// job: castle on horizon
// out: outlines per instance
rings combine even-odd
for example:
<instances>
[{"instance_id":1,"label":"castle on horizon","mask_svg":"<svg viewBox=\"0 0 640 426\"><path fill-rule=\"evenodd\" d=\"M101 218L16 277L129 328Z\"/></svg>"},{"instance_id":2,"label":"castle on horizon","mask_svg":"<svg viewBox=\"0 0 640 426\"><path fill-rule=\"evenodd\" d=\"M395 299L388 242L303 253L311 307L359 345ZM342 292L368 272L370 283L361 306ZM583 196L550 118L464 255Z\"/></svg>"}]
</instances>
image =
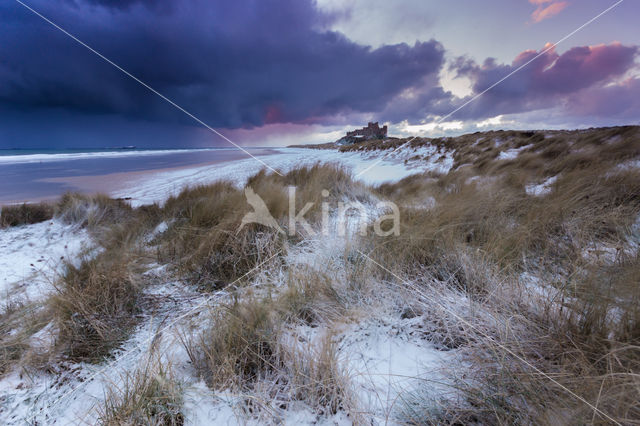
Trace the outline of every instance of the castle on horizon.
<instances>
[{"instance_id":1,"label":"castle on horizon","mask_svg":"<svg viewBox=\"0 0 640 426\"><path fill-rule=\"evenodd\" d=\"M369 122L367 126L360 129L355 130L347 132L345 136L338 141L340 143L354 143L366 140L383 139L387 137L388 129L386 125L380 127L378 122Z\"/></svg>"}]
</instances>

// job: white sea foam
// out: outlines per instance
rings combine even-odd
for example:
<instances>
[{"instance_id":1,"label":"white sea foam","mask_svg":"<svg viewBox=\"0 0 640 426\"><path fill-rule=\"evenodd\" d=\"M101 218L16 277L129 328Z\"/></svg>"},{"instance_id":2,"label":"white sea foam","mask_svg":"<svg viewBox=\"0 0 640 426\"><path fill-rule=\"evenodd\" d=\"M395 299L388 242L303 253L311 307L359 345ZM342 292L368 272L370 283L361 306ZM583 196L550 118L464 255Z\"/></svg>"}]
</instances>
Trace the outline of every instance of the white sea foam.
<instances>
[{"instance_id":1,"label":"white sea foam","mask_svg":"<svg viewBox=\"0 0 640 426\"><path fill-rule=\"evenodd\" d=\"M229 150L234 148L204 148L200 149L144 150L130 150L114 151L92 152L60 153L43 153L29 154L7 155L0 155L0 164L15 164L38 163L101 158L119 158L124 157L147 156L209 151Z\"/></svg>"}]
</instances>

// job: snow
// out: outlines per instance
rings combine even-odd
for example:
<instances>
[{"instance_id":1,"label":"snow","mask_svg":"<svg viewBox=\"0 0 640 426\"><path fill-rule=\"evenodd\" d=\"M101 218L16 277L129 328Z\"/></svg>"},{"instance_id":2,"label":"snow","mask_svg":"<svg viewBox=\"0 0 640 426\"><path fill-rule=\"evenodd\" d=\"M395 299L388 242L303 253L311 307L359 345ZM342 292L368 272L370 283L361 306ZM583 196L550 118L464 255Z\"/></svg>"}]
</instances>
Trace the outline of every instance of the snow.
<instances>
[{"instance_id":1,"label":"snow","mask_svg":"<svg viewBox=\"0 0 640 426\"><path fill-rule=\"evenodd\" d=\"M625 162L618 165L617 168L623 170L629 170L640 169L640 160L632 160Z\"/></svg>"},{"instance_id":2,"label":"snow","mask_svg":"<svg viewBox=\"0 0 640 426\"><path fill-rule=\"evenodd\" d=\"M164 221L159 224L156 227L152 232L145 236L145 242L150 243L157 237L166 232L169 227L169 224L165 221Z\"/></svg>"},{"instance_id":3,"label":"snow","mask_svg":"<svg viewBox=\"0 0 640 426\"><path fill-rule=\"evenodd\" d=\"M375 169L371 169L371 173L379 173L378 168L382 166L386 162L396 166L396 172L403 177L407 176L407 171L414 171L411 174L419 172L434 172L442 174L446 174L450 171L454 164L453 153L449 151L440 151L437 145L426 144L417 146L412 146L410 142L405 144L389 152L374 150L376 151L367 151L362 153L363 158L367 161L373 160L378 162L381 158L385 159Z\"/></svg>"},{"instance_id":4,"label":"snow","mask_svg":"<svg viewBox=\"0 0 640 426\"><path fill-rule=\"evenodd\" d=\"M222 398L208 388L204 381L200 380L188 387L184 393L184 402L183 409L185 417L185 425L191 425L195 426L200 425L238 425L242 424L241 418L239 419L234 410L234 401L230 398Z\"/></svg>"},{"instance_id":5,"label":"snow","mask_svg":"<svg viewBox=\"0 0 640 426\"><path fill-rule=\"evenodd\" d=\"M90 239L86 231L73 225L68 225L56 220L52 220L36 224L0 229L0 297L14 296L18 293L31 300L38 299L51 288L51 284L63 270L65 261L74 261L82 252L91 248Z\"/></svg>"},{"instance_id":6,"label":"snow","mask_svg":"<svg viewBox=\"0 0 640 426\"><path fill-rule=\"evenodd\" d=\"M454 393L446 372L458 358L456 350L442 351L422 336L422 318L399 319L394 297L390 297L382 284L376 283L379 287L376 291L380 306L363 314L365 318L345 326L332 338L338 342L338 359L355 391L357 411L368 415L371 424L392 424L396 408L406 396L418 387L434 401L440 401ZM304 241L290 250L286 259L289 265L302 264L340 277L340 271L344 271L345 253L349 252L350 240L359 230L359 218L332 216L329 229L334 230L341 227L340 220L348 221L346 228L351 231L343 236L338 232L330 232L322 238ZM327 336L327 330L321 327L298 326L287 342L304 346L317 344ZM365 204L369 223L384 213L375 206L375 199Z\"/></svg>"},{"instance_id":7,"label":"snow","mask_svg":"<svg viewBox=\"0 0 640 426\"><path fill-rule=\"evenodd\" d=\"M97 424L97 405L104 400L106 388L122 388L125 377L144 365L151 348L156 342L156 332L174 319L183 316L197 306L201 306L206 296L179 282L165 282L146 289L143 305L150 305L139 327L129 340L113 353L113 359L98 365L83 363L64 365L52 374L41 373L33 376L23 376L16 371L0 380L0 424L22 424L26 423L59 424ZM161 353L165 362L179 362L185 365L187 357L180 342L175 328L167 328L163 334ZM153 268L150 273L162 273L162 268Z\"/></svg>"},{"instance_id":8,"label":"snow","mask_svg":"<svg viewBox=\"0 0 640 426\"><path fill-rule=\"evenodd\" d=\"M211 183L219 180L228 180L239 186L243 186L247 179L265 167L254 159L248 158L209 166L202 166L171 171L159 172L132 182L130 187L113 193L113 197L130 197L134 206L165 201L169 196L178 194L185 186ZM319 162L343 164L356 174L368 167L376 161L372 160L366 161L358 153L341 153L335 150L317 150L298 148L287 148L276 154L261 156L260 159L270 167L284 173L296 167L313 165ZM362 180L368 183L379 183L402 178L407 175L415 172L388 162L382 162L369 173L363 175Z\"/></svg>"},{"instance_id":9,"label":"snow","mask_svg":"<svg viewBox=\"0 0 640 426\"><path fill-rule=\"evenodd\" d=\"M630 228L629 233L625 239L616 243L601 241L593 241L584 247L581 252L582 258L595 264L607 265L611 265L617 262L621 262L625 260L634 258L638 253L640 249L640 216L638 216Z\"/></svg>"},{"instance_id":10,"label":"snow","mask_svg":"<svg viewBox=\"0 0 640 426\"><path fill-rule=\"evenodd\" d=\"M268 166L283 173L300 166L308 166L318 163L340 163L350 170L356 179L372 185L398 181L410 175L427 171L446 173L452 168L454 160L451 153L438 153L436 146L426 146L418 148L405 146L384 156L384 151L364 152L340 152L336 150L327 150L296 148L280 149L280 152L258 157ZM177 170L159 172L131 181L127 188L111 193L114 198L130 198L133 206L165 201L169 196L178 194L185 186L211 183L220 180L228 180L239 186L245 185L247 179L265 167L254 159L249 158L207 166L201 166ZM420 160L409 160L417 155Z\"/></svg>"},{"instance_id":11,"label":"snow","mask_svg":"<svg viewBox=\"0 0 640 426\"><path fill-rule=\"evenodd\" d=\"M508 149L504 151L501 151L498 157L498 160L512 160L516 159L521 151L530 147L532 145L526 145L519 148L514 148Z\"/></svg>"},{"instance_id":12,"label":"snow","mask_svg":"<svg viewBox=\"0 0 640 426\"><path fill-rule=\"evenodd\" d=\"M453 391L445 373L455 359L455 351L442 352L429 342L409 338L406 328L400 324L394 325L379 323L372 323L360 327L346 334L338 352L347 359L350 379L355 384L357 397L362 408L373 414L380 424L386 424L393 415L394 406L400 403L411 392L418 388L428 388L430 396L435 400L445 398Z\"/></svg>"},{"instance_id":13,"label":"snow","mask_svg":"<svg viewBox=\"0 0 640 426\"><path fill-rule=\"evenodd\" d=\"M247 396L210 390L196 375L179 337L188 323L190 334L205 326L206 306L218 305L232 296L225 290L207 296L181 282L171 281L164 265L151 265L147 273L154 283L146 290L142 301L143 317L133 335L101 365L79 364L58 365L55 372L23 375L17 369L0 378L0 424L40 423L45 424L97 423L96 407L105 399L105 389L121 387L125 376L143 365L153 344L166 362L170 362L184 390L184 412L186 424L260 424L262 419L248 418L239 408ZM346 326L339 337L339 356L353 378L359 403L374 412L380 424L391 415L396 400L405 392L426 381L433 395L444 395L451 389L435 383L444 383L442 372L452 361L456 351L443 352L427 341L410 337L411 322L390 317L384 321L370 320ZM60 273L64 260L76 261L91 248L89 235L83 230L55 220L38 224L0 230L0 264L1 290L7 294L19 286L30 299L44 296L56 274ZM350 169L357 178L372 184L396 180L425 169L446 173L454 162L450 154L438 153L436 147L426 146L415 148L406 146L394 152L377 165L380 156L357 152L342 153L330 150L286 149L279 153L261 157L269 166L285 171L298 166L326 162L339 163ZM161 202L187 185L202 184L227 178L240 186L260 168L253 158L209 166L158 173L132 183L130 189L111 195L132 197L133 205ZM308 239L288 249L286 261L289 265L304 264L339 272L351 240L359 228L360 217L351 214L342 219L334 214L330 217L329 234L317 239ZM306 424L347 425L353 422L344 412L321 417L304 403L299 401L276 413L283 424ZM31 337L31 342L38 347L49 347L55 328L50 324ZM384 213L373 198L364 202L367 223ZM305 333L309 344L323 336L328 324L319 329L297 330ZM163 221L146 239L147 244L168 229L169 224ZM251 285L257 289L264 277L258 273ZM276 270L271 278L283 281ZM338 231L346 228L346 235Z\"/></svg>"},{"instance_id":14,"label":"snow","mask_svg":"<svg viewBox=\"0 0 640 426\"><path fill-rule=\"evenodd\" d=\"M558 176L554 176L547 179L539 184L532 184L526 185L525 190L528 195L539 196L546 195L552 191L552 186L557 180Z\"/></svg>"}]
</instances>

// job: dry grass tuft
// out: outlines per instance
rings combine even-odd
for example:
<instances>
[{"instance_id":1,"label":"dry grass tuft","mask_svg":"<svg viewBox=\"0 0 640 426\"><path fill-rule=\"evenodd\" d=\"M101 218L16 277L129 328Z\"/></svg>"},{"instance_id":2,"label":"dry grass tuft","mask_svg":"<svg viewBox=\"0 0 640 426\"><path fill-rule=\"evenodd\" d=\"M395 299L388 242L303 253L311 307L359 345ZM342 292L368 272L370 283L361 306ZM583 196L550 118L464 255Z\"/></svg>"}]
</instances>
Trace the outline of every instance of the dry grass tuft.
<instances>
[{"instance_id":1,"label":"dry grass tuft","mask_svg":"<svg viewBox=\"0 0 640 426\"><path fill-rule=\"evenodd\" d=\"M219 288L241 277L266 260L274 258L273 262L265 268L274 268L279 260L278 254L284 254L288 242L291 237L287 236L289 207L288 191L291 186L297 187L296 196L297 213L308 203L314 203L314 207L304 216L312 225L318 221L321 210L321 203L346 197L363 199L368 196L365 187L354 182L349 174L337 165L317 165L296 169L282 176L260 172L248 180L247 186L260 196L283 232L257 224L248 224L241 227L242 217L252 210L246 200L244 191L227 182L220 182L210 185L186 189L179 195L168 200L163 210L164 216L171 226L162 239L159 251L161 261L167 261L173 264L193 282L206 288ZM322 190L329 190L329 198L322 195Z\"/></svg>"},{"instance_id":2,"label":"dry grass tuft","mask_svg":"<svg viewBox=\"0 0 640 426\"><path fill-rule=\"evenodd\" d=\"M134 209L125 201L118 199L113 199L103 194L87 195L72 193L68 193L62 196L56 207L56 216L66 223L74 224L87 228L92 235L96 243L108 250L121 250L125 247L129 248L139 242L141 238L152 230L162 219L161 208L157 205L142 206Z\"/></svg>"},{"instance_id":3,"label":"dry grass tuft","mask_svg":"<svg viewBox=\"0 0 640 426\"><path fill-rule=\"evenodd\" d=\"M189 356L199 374L211 388L219 390L229 389L248 393L261 400L277 400L279 409L293 401L305 401L318 415L328 415L351 408L348 382L339 365L336 346L329 333L317 345L312 342L301 344L287 324L302 312L284 312L282 302L267 298L260 300L249 298L213 311L211 321L204 332L195 338L183 340Z\"/></svg>"},{"instance_id":4,"label":"dry grass tuft","mask_svg":"<svg viewBox=\"0 0 640 426\"><path fill-rule=\"evenodd\" d=\"M22 364L30 364L35 356L32 352L31 343L31 337L47 325L47 316L40 305L19 301L21 302L9 302L4 307L0 317L0 377L8 372L17 365ZM25 358L32 358L31 360Z\"/></svg>"},{"instance_id":5,"label":"dry grass tuft","mask_svg":"<svg viewBox=\"0 0 640 426\"><path fill-rule=\"evenodd\" d=\"M172 223L159 242L159 255L161 261L168 261L193 282L207 289L218 288L243 276L263 262L273 257L284 250L285 239L278 232L260 225L250 224L240 229L242 217L249 209L243 192L226 181L184 190L179 196L169 199L164 208L164 216Z\"/></svg>"},{"instance_id":6,"label":"dry grass tuft","mask_svg":"<svg viewBox=\"0 0 640 426\"><path fill-rule=\"evenodd\" d=\"M270 301L249 299L212 312L211 322L206 331L194 339L184 343L194 367L210 387L217 389L233 388L238 389L251 389L254 383L271 375L282 366L278 341L282 325Z\"/></svg>"},{"instance_id":7,"label":"dry grass tuft","mask_svg":"<svg viewBox=\"0 0 640 426\"><path fill-rule=\"evenodd\" d=\"M313 204L304 217L312 226L317 224L321 218L323 203L328 203L330 208L336 208L336 202L344 201L365 202L370 199L370 192L362 183L354 181L350 172L342 166L335 164L323 164L319 163L312 166L307 166L294 169L281 176L262 171L248 180L247 186L251 187L265 200L275 218L282 218L289 213L288 191L291 186L296 188L296 215L308 202ZM283 222L283 229L288 230L288 223Z\"/></svg>"},{"instance_id":8,"label":"dry grass tuft","mask_svg":"<svg viewBox=\"0 0 640 426\"><path fill-rule=\"evenodd\" d=\"M181 411L182 407L182 390L180 385L171 374L171 366L157 356L152 356L143 367L131 373L125 374L122 385L110 387L106 394L105 400L98 412L100 423L106 425L130 425L179 426L184 425L184 416Z\"/></svg>"},{"instance_id":9,"label":"dry grass tuft","mask_svg":"<svg viewBox=\"0 0 640 426\"><path fill-rule=\"evenodd\" d=\"M331 334L323 336L317 347L290 348L287 352L285 361L290 379L290 392L294 400L304 401L320 415L332 415L341 410L348 411L352 404L347 377L342 370L339 362L336 345Z\"/></svg>"},{"instance_id":10,"label":"dry grass tuft","mask_svg":"<svg viewBox=\"0 0 640 426\"><path fill-rule=\"evenodd\" d=\"M69 264L65 274L56 286L56 293L50 298L50 306L59 333L57 345L69 359L80 361L98 361L106 356L126 338L129 332L136 323L137 303L142 289L130 262L126 257L126 253L103 252L92 259L85 259L79 267Z\"/></svg>"},{"instance_id":11,"label":"dry grass tuft","mask_svg":"<svg viewBox=\"0 0 640 426\"><path fill-rule=\"evenodd\" d=\"M66 193L60 199L56 207L56 214L62 220L67 223L73 223L93 229L103 226L109 226L130 218L133 210L129 204L124 201L113 199L103 194L89 195L85 195L77 193Z\"/></svg>"},{"instance_id":12,"label":"dry grass tuft","mask_svg":"<svg viewBox=\"0 0 640 426\"><path fill-rule=\"evenodd\" d=\"M287 271L287 287L279 295L275 303L278 310L282 315L285 322L300 323L313 326L343 317L346 310L346 302L344 298L336 288L330 277L308 266L296 265Z\"/></svg>"},{"instance_id":13,"label":"dry grass tuft","mask_svg":"<svg viewBox=\"0 0 640 426\"><path fill-rule=\"evenodd\" d=\"M0 213L0 228L17 226L27 224L32 224L50 220L54 214L54 207L48 203L25 204L25 203L20 205L6 206L2 206Z\"/></svg>"}]
</instances>

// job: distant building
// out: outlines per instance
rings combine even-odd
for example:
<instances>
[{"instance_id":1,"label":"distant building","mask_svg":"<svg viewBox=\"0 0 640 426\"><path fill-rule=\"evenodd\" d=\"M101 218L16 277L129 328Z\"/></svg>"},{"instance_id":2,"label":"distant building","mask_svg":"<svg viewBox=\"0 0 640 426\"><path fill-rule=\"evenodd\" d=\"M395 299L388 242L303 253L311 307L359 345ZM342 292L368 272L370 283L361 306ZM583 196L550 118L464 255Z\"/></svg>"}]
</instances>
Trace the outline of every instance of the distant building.
<instances>
[{"instance_id":1,"label":"distant building","mask_svg":"<svg viewBox=\"0 0 640 426\"><path fill-rule=\"evenodd\" d=\"M383 139L387 137L387 126L379 127L379 122L369 122L367 126L363 128L347 132L345 137L341 138L337 143L347 144L354 143L366 140Z\"/></svg>"}]
</instances>

